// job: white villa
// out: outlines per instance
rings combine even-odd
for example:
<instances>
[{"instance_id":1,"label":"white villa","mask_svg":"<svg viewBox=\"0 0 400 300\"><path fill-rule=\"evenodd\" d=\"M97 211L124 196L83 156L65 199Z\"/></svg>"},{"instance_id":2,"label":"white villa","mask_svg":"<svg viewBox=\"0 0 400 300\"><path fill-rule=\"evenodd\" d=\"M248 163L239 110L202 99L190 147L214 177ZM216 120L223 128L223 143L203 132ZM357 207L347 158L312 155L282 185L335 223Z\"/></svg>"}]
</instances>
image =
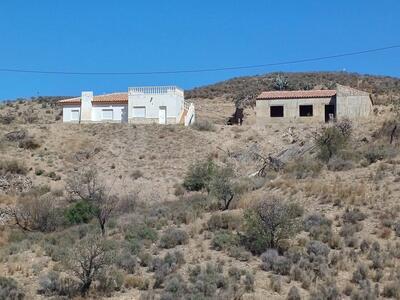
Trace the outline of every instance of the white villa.
<instances>
[{"instance_id":1,"label":"white villa","mask_svg":"<svg viewBox=\"0 0 400 300\"><path fill-rule=\"evenodd\" d=\"M184 100L184 91L176 86L155 86L151 87L133 87L129 88L127 93L116 93L94 96L91 91L82 92L81 97L61 100L59 104L63 106L63 122L68 123L114 122L117 123L124 123L147 124L153 123L164 124L183 124L187 126L191 124L195 121L195 111L193 103L189 103Z\"/></svg>"}]
</instances>

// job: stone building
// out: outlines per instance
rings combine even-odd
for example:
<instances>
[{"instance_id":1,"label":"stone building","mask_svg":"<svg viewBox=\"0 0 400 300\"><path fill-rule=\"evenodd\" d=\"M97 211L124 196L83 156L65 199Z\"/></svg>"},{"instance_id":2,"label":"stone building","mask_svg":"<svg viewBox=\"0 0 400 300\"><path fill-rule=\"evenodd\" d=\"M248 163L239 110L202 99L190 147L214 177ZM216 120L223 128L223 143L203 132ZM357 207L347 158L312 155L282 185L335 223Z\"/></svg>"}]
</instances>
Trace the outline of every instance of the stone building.
<instances>
[{"instance_id":1,"label":"stone building","mask_svg":"<svg viewBox=\"0 0 400 300\"><path fill-rule=\"evenodd\" d=\"M256 100L256 115L257 125L264 126L272 123L287 122L297 123L328 122L332 120L344 118L345 117L354 120L369 117L372 113L372 102L369 93L361 91L345 86L337 85L336 90L317 90L295 91L269 91L261 93Z\"/></svg>"}]
</instances>

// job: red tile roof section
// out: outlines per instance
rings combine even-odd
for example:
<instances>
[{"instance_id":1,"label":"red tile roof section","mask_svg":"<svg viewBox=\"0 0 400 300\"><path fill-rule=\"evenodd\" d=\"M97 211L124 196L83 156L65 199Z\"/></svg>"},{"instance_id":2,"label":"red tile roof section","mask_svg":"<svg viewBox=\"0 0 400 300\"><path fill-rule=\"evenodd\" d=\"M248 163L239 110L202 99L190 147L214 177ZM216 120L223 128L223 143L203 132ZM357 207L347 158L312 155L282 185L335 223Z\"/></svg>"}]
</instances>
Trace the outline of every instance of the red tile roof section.
<instances>
[{"instance_id":1,"label":"red tile roof section","mask_svg":"<svg viewBox=\"0 0 400 300\"><path fill-rule=\"evenodd\" d=\"M92 103L94 104L99 103L128 103L128 93L126 92L124 93L115 93L102 95L94 96L93 99ZM77 98L65 99L58 102L59 103L63 105L74 104L80 104L82 98L78 97Z\"/></svg>"},{"instance_id":2,"label":"red tile roof section","mask_svg":"<svg viewBox=\"0 0 400 300\"><path fill-rule=\"evenodd\" d=\"M302 91L298 90L300 91L272 91L262 92L257 98L257 100L262 100L283 99L308 98L323 98L328 97L328 98L332 97L336 95L336 90L312 90Z\"/></svg>"}]
</instances>

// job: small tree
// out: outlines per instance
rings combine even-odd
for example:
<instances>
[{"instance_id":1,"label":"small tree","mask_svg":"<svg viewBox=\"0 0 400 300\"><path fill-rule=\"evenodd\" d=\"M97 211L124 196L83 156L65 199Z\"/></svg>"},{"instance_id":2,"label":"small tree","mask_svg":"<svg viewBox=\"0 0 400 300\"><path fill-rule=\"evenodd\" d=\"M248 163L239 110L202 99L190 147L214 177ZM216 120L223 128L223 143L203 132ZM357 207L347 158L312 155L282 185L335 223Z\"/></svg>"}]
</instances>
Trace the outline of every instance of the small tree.
<instances>
[{"instance_id":1,"label":"small tree","mask_svg":"<svg viewBox=\"0 0 400 300\"><path fill-rule=\"evenodd\" d=\"M209 184L210 193L221 203L222 210L226 210L230 208L229 207L235 195L233 185L232 179L233 175L233 170L230 168L221 168L223 169L216 170L213 175Z\"/></svg>"},{"instance_id":2,"label":"small tree","mask_svg":"<svg viewBox=\"0 0 400 300\"><path fill-rule=\"evenodd\" d=\"M299 228L299 218L302 214L302 208L296 204L292 203L288 203L280 199L272 198L274 199L260 201L255 207L248 209L245 213L245 227L246 229L244 239L245 244L251 252L258 254L262 253L269 248L276 248L279 242L283 239L291 237Z\"/></svg>"},{"instance_id":3,"label":"small tree","mask_svg":"<svg viewBox=\"0 0 400 300\"><path fill-rule=\"evenodd\" d=\"M315 139L315 143L318 148L319 152L318 157L323 161L327 162L335 155L347 145L348 138L342 134L341 130L336 127L328 127L323 129L321 133L317 135Z\"/></svg>"},{"instance_id":4,"label":"small tree","mask_svg":"<svg viewBox=\"0 0 400 300\"><path fill-rule=\"evenodd\" d=\"M274 80L273 85L274 89L279 90L284 90L288 89L289 84L287 80L287 78L282 75L278 75Z\"/></svg>"},{"instance_id":5,"label":"small tree","mask_svg":"<svg viewBox=\"0 0 400 300\"><path fill-rule=\"evenodd\" d=\"M117 207L118 199L116 196L110 195L111 189L108 189L99 179L97 170L91 169L87 171L84 171L80 174L72 179L68 183L68 187L70 194L74 197L78 197L79 200L87 201L92 208L92 212L98 221L103 237L105 234L106 224L112 216Z\"/></svg>"},{"instance_id":6,"label":"small tree","mask_svg":"<svg viewBox=\"0 0 400 300\"><path fill-rule=\"evenodd\" d=\"M105 267L109 266L112 262L112 249L109 243L98 236L90 236L82 240L78 241L76 245L70 251L64 262L64 264L69 272L78 278L81 283L80 286L80 292L83 297L86 296L93 281L97 279L101 274Z\"/></svg>"}]
</instances>

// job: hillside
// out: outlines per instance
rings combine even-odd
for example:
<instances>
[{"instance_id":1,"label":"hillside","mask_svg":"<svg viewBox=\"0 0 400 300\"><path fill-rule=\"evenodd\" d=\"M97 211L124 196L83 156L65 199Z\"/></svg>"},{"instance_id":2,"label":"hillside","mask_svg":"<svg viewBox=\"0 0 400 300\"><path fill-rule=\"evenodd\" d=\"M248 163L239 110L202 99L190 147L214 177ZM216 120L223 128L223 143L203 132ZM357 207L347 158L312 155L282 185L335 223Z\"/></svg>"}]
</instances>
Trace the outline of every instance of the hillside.
<instances>
[{"instance_id":1,"label":"hillside","mask_svg":"<svg viewBox=\"0 0 400 300\"><path fill-rule=\"evenodd\" d=\"M244 126L226 126L223 121L234 111L234 99L242 89L265 88L276 74L263 77L241 78L189 91L188 96L195 102L198 124L192 127L124 124L62 124L60 107L51 99L20 100L0 106L0 297L14 295L18 299L58 299L246 299L400 299L400 150L399 130L390 144L390 134L399 117L387 106L376 106L375 114L363 122L308 125L272 125L258 129L254 124L254 111L248 108ZM387 104L389 97L398 97L399 79L368 77L363 82L365 88L380 84L376 94ZM317 73L304 80L304 74L286 74L291 88L296 88L300 81L321 85L322 77L343 76L343 80L365 77L351 74ZM327 134L333 140L333 144L325 144Z\"/></svg>"},{"instance_id":2,"label":"hillside","mask_svg":"<svg viewBox=\"0 0 400 300\"><path fill-rule=\"evenodd\" d=\"M264 91L276 89L275 84L276 77L281 76L287 80L287 90L304 90L318 88L326 89L333 88L336 83L348 86L369 92L375 104L389 104L395 101L400 101L400 79L386 76L361 75L356 73L336 72L314 72L312 73L270 73L264 75L234 78L229 80L206 86L197 88L186 92L187 98L204 98L208 99L222 96L231 99L240 101L248 96L254 96Z\"/></svg>"}]
</instances>

